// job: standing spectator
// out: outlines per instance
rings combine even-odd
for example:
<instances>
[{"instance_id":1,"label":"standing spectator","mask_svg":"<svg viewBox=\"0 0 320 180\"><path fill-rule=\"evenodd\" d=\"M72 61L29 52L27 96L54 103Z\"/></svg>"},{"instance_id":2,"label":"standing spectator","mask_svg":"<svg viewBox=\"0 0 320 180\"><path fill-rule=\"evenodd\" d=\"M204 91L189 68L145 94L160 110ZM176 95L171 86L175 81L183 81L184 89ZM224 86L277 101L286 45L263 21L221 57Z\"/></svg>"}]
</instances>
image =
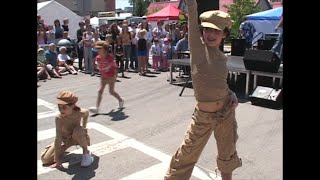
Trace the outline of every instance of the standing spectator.
<instances>
[{"instance_id":1,"label":"standing spectator","mask_svg":"<svg viewBox=\"0 0 320 180\"><path fill-rule=\"evenodd\" d=\"M246 43L246 48L248 49L252 48L252 43L254 34L256 31L255 27L254 26L251 22L248 21L246 17L244 17L244 21L240 24L240 37L244 39L245 39Z\"/></svg>"},{"instance_id":2,"label":"standing spectator","mask_svg":"<svg viewBox=\"0 0 320 180\"><path fill-rule=\"evenodd\" d=\"M42 27L41 21L40 23L41 17L42 16L38 14L37 17L37 31L40 27L41 25Z\"/></svg>"},{"instance_id":3,"label":"standing spectator","mask_svg":"<svg viewBox=\"0 0 320 180\"><path fill-rule=\"evenodd\" d=\"M64 31L67 31L68 33L69 29L68 25L69 23L69 19L67 18L66 17L63 21L62 29L63 27Z\"/></svg>"},{"instance_id":4,"label":"standing spectator","mask_svg":"<svg viewBox=\"0 0 320 180\"><path fill-rule=\"evenodd\" d=\"M165 38L167 36L168 32L162 27L164 23L162 22L164 21L158 21L157 23L157 27L154 28L152 32L155 33L155 31L158 35L158 38Z\"/></svg>"},{"instance_id":5,"label":"standing spectator","mask_svg":"<svg viewBox=\"0 0 320 180\"><path fill-rule=\"evenodd\" d=\"M85 19L85 28L87 31L87 28L90 28L92 32L96 33L96 32L95 28L92 27L90 23L90 19Z\"/></svg>"},{"instance_id":6,"label":"standing spectator","mask_svg":"<svg viewBox=\"0 0 320 180\"><path fill-rule=\"evenodd\" d=\"M94 36L94 32L91 31L92 29L90 24L89 26L87 26L86 30L83 34L83 38L84 54L84 55L85 73L88 74L94 75L92 64L93 64L92 52L93 40Z\"/></svg>"},{"instance_id":7,"label":"standing spectator","mask_svg":"<svg viewBox=\"0 0 320 180\"><path fill-rule=\"evenodd\" d=\"M37 41L38 45L43 45L47 43L47 37L43 26L41 26L37 32Z\"/></svg>"},{"instance_id":8,"label":"standing spectator","mask_svg":"<svg viewBox=\"0 0 320 180\"><path fill-rule=\"evenodd\" d=\"M162 47L158 38L154 38L154 43L151 47L151 51L153 63L152 66L155 71L156 71L160 70L159 67L160 62L162 59L163 52Z\"/></svg>"},{"instance_id":9,"label":"standing spectator","mask_svg":"<svg viewBox=\"0 0 320 180\"><path fill-rule=\"evenodd\" d=\"M152 43L153 38L151 29L149 28L151 27L148 22L149 21L143 20L141 23L141 27L138 31L139 32L141 28L143 30L144 28L146 31L146 32L142 34L144 34L144 38L147 42L147 58L145 59L146 61L146 66L144 66L145 68L144 72L149 72L148 67L149 66L151 66L148 61L149 59L149 54Z\"/></svg>"},{"instance_id":10,"label":"standing spectator","mask_svg":"<svg viewBox=\"0 0 320 180\"><path fill-rule=\"evenodd\" d=\"M121 37L119 35L116 39L116 41L114 47L114 54L116 58L116 63L119 68L120 72L122 73L122 77L124 77L124 59L123 61L124 54L124 50ZM120 63L120 66L119 65Z\"/></svg>"},{"instance_id":11,"label":"standing spectator","mask_svg":"<svg viewBox=\"0 0 320 180\"><path fill-rule=\"evenodd\" d=\"M172 59L171 53L172 54L170 39L169 41L166 37L164 40L163 51L162 61L160 62L160 66L162 71L167 71L169 67L168 59Z\"/></svg>"},{"instance_id":12,"label":"standing spectator","mask_svg":"<svg viewBox=\"0 0 320 180\"><path fill-rule=\"evenodd\" d=\"M138 63L138 67L139 75L145 76L147 72L147 68L148 54L147 40L145 39L145 35L147 32L147 30L145 29L140 29L137 34L138 38L137 45L137 49Z\"/></svg>"},{"instance_id":13,"label":"standing spectator","mask_svg":"<svg viewBox=\"0 0 320 180\"><path fill-rule=\"evenodd\" d=\"M110 27L110 31L112 38L112 40L111 45L114 50L114 44L116 40L117 36L119 36L120 32L118 28L116 23L112 23Z\"/></svg>"},{"instance_id":14,"label":"standing spectator","mask_svg":"<svg viewBox=\"0 0 320 180\"><path fill-rule=\"evenodd\" d=\"M132 22L131 25L131 36L132 34L131 43L131 55L130 60L131 60L130 64L130 68L132 69L136 69L138 68L137 53L137 45L136 47L137 41L136 34L137 32L136 23Z\"/></svg>"},{"instance_id":15,"label":"standing spectator","mask_svg":"<svg viewBox=\"0 0 320 180\"><path fill-rule=\"evenodd\" d=\"M93 60L92 63L93 71L91 75L92 76L96 75L95 74L96 69L97 71L96 60L96 56L98 55L98 51L93 45L92 50L92 56ZM96 44L94 43L102 40L100 39L98 34L96 33L93 34L92 44Z\"/></svg>"},{"instance_id":16,"label":"standing spectator","mask_svg":"<svg viewBox=\"0 0 320 180\"><path fill-rule=\"evenodd\" d=\"M124 69L126 71L128 70L129 64L131 53L131 40L132 36L130 32L129 31L128 26L127 24L123 24L121 34L120 32L120 36L122 43L124 51L124 60L125 64Z\"/></svg>"},{"instance_id":17,"label":"standing spectator","mask_svg":"<svg viewBox=\"0 0 320 180\"><path fill-rule=\"evenodd\" d=\"M105 37L108 33L107 28L107 24L102 24L104 25L100 26L99 36L102 41L105 41Z\"/></svg>"},{"instance_id":18,"label":"standing spectator","mask_svg":"<svg viewBox=\"0 0 320 180\"><path fill-rule=\"evenodd\" d=\"M63 35L64 29L61 27L60 22L57 18L55 21L54 19L54 26L55 40L55 44L57 44L63 37Z\"/></svg>"},{"instance_id":19,"label":"standing spectator","mask_svg":"<svg viewBox=\"0 0 320 180\"><path fill-rule=\"evenodd\" d=\"M47 44L54 43L55 43L55 34L53 30L53 26L51 25L49 25L48 28L47 32L46 30Z\"/></svg>"},{"instance_id":20,"label":"standing spectator","mask_svg":"<svg viewBox=\"0 0 320 180\"><path fill-rule=\"evenodd\" d=\"M76 33L77 35L77 48L78 64L79 68L82 72L83 68L82 66L83 58L83 44L82 39L84 31L85 31L84 26L85 25L84 22L81 21L79 23L78 22L79 28Z\"/></svg>"},{"instance_id":21,"label":"standing spectator","mask_svg":"<svg viewBox=\"0 0 320 180\"><path fill-rule=\"evenodd\" d=\"M283 11L280 19L280 20L275 29L275 31L280 31L280 33L274 45L271 50L271 51L275 52L275 55L276 53L278 57L282 60L282 53L283 37ZM282 5L282 0L281 3Z\"/></svg>"}]
</instances>

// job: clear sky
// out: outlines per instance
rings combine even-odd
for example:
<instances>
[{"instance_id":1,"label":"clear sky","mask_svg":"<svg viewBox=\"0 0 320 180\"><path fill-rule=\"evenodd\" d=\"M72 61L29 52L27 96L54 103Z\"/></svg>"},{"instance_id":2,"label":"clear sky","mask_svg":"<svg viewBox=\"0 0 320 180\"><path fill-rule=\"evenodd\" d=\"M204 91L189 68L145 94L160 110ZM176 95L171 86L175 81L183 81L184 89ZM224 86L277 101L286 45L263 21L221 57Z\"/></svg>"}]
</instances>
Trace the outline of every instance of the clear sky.
<instances>
[{"instance_id":1,"label":"clear sky","mask_svg":"<svg viewBox=\"0 0 320 180\"><path fill-rule=\"evenodd\" d=\"M129 4L129 0L115 0L116 2L116 9L119 8L124 9L124 7L128 7L132 6Z\"/></svg>"}]
</instances>

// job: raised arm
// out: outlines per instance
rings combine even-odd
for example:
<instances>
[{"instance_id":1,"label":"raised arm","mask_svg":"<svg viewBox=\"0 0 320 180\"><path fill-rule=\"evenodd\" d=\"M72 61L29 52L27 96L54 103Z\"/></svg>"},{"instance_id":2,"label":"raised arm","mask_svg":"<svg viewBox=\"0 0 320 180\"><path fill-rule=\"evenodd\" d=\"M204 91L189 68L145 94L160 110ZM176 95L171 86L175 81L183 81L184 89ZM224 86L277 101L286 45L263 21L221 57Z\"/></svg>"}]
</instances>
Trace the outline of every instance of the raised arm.
<instances>
[{"instance_id":1,"label":"raised arm","mask_svg":"<svg viewBox=\"0 0 320 180\"><path fill-rule=\"evenodd\" d=\"M189 43L190 49L192 52L192 48L195 47L199 47L202 43L200 38L201 34L199 30L198 21L198 17L197 4L196 0L185 0L185 1L187 5L189 17L188 18L188 27Z\"/></svg>"}]
</instances>

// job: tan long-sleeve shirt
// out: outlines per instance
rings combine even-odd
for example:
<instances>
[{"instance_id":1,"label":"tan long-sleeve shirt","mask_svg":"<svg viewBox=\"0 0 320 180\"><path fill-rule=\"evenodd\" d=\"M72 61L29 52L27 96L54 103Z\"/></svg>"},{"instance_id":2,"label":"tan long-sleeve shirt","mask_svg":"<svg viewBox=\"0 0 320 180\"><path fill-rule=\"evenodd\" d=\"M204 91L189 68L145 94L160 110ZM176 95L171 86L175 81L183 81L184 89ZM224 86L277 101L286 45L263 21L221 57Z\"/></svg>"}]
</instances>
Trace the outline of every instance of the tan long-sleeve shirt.
<instances>
[{"instance_id":1,"label":"tan long-sleeve shirt","mask_svg":"<svg viewBox=\"0 0 320 180\"><path fill-rule=\"evenodd\" d=\"M227 58L218 48L214 48L206 46L203 41L201 37L201 32L199 31L197 11L197 5L196 0L187 0L186 2L190 16L188 20L189 37L189 41L191 66L191 72L193 83L195 97L198 102L212 102L220 100L224 98L229 92L229 88L227 82L228 71L227 66Z\"/></svg>"}]
</instances>

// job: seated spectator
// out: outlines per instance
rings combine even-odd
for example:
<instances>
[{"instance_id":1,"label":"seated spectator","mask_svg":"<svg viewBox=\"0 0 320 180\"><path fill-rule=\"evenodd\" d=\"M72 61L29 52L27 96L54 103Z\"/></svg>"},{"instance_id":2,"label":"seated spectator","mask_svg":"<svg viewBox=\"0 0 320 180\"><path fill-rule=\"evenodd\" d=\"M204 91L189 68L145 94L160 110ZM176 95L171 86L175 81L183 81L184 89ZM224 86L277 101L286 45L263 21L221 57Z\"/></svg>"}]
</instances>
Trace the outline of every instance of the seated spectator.
<instances>
[{"instance_id":1,"label":"seated spectator","mask_svg":"<svg viewBox=\"0 0 320 180\"><path fill-rule=\"evenodd\" d=\"M73 62L67 53L66 53L67 51L66 47L63 46L59 48L58 63L59 69L59 73L61 74L65 74L66 70L67 71L71 74L76 75L77 73L77 72L73 66Z\"/></svg>"},{"instance_id":2,"label":"seated spectator","mask_svg":"<svg viewBox=\"0 0 320 180\"><path fill-rule=\"evenodd\" d=\"M178 53L181 51L187 51L189 50L188 39L188 33L185 33L184 38L178 41L176 45L175 50L177 54L178 58L180 58L184 57L184 56Z\"/></svg>"},{"instance_id":3,"label":"seated spectator","mask_svg":"<svg viewBox=\"0 0 320 180\"><path fill-rule=\"evenodd\" d=\"M37 62L37 74L39 79L46 79L51 80L51 78L47 70L45 60L44 50L41 48L38 49Z\"/></svg>"},{"instance_id":4,"label":"seated spectator","mask_svg":"<svg viewBox=\"0 0 320 180\"><path fill-rule=\"evenodd\" d=\"M56 52L55 51L56 46L54 45L56 44L52 43L49 46L49 50L45 52L46 64L46 68L50 71L48 72L52 72L52 76L56 78L62 78L58 72L58 68L57 63L58 61L57 56L58 56Z\"/></svg>"}]
</instances>

